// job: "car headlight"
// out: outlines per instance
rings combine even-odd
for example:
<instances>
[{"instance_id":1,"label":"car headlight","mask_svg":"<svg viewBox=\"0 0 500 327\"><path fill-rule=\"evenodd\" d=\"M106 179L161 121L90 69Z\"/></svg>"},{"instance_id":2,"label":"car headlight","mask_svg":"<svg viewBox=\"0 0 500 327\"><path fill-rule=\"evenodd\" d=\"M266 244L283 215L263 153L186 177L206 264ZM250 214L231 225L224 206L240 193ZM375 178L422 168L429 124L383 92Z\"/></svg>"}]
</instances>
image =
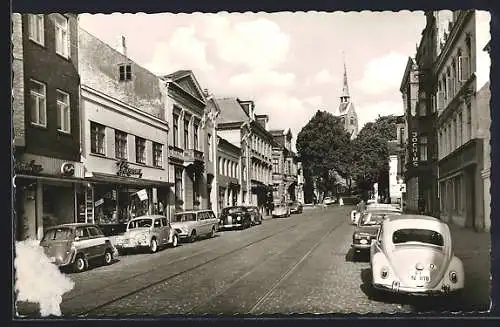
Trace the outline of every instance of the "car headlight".
<instances>
[{"instance_id":1,"label":"car headlight","mask_svg":"<svg viewBox=\"0 0 500 327\"><path fill-rule=\"evenodd\" d=\"M380 272L381 276L381 278L386 279L389 275L389 269L386 267L382 267Z\"/></svg>"},{"instance_id":2,"label":"car headlight","mask_svg":"<svg viewBox=\"0 0 500 327\"><path fill-rule=\"evenodd\" d=\"M453 283L457 283L458 281L458 277L456 272L452 271L449 274L450 281Z\"/></svg>"},{"instance_id":3,"label":"car headlight","mask_svg":"<svg viewBox=\"0 0 500 327\"><path fill-rule=\"evenodd\" d=\"M237 218L237 221L240 221L241 219L241 217L239 215Z\"/></svg>"}]
</instances>

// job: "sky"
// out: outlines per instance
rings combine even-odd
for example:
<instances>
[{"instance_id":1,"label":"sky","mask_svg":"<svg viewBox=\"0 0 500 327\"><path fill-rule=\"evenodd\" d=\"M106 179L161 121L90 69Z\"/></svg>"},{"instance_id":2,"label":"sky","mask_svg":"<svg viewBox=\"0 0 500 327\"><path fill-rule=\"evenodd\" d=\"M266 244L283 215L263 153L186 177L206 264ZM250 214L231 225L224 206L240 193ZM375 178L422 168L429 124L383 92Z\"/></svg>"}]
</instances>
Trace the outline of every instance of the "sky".
<instances>
[{"instance_id":1,"label":"sky","mask_svg":"<svg viewBox=\"0 0 500 327\"><path fill-rule=\"evenodd\" d=\"M414 56L425 24L425 17L423 11L377 12L364 12L231 13L223 12L215 14L196 13L192 14L99 14L95 15L85 14L79 16L80 27L117 49L121 43L121 35L125 36L128 57L155 74L168 74L180 69L191 69L202 88L206 88L217 97L237 97L242 100L254 100L257 114L268 114L270 129L291 129L294 138L317 110L325 110L336 114L342 89L344 59L347 69L350 94L358 115L359 129L367 122L374 120L378 115L403 114L403 102L399 88L409 56Z\"/></svg>"}]
</instances>

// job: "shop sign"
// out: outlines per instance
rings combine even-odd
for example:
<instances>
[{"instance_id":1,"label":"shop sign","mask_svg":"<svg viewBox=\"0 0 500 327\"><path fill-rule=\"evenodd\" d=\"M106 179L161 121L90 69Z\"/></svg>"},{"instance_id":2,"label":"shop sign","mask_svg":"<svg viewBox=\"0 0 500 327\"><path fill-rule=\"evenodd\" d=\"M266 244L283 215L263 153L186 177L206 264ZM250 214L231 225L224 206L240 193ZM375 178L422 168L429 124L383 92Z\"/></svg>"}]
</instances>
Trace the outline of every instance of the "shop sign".
<instances>
[{"instance_id":1,"label":"shop sign","mask_svg":"<svg viewBox=\"0 0 500 327\"><path fill-rule=\"evenodd\" d=\"M28 162L21 162L23 161L17 162L15 164L15 171L16 173L35 174L39 174L43 169L42 165L38 164L35 163L35 160L32 160Z\"/></svg>"},{"instance_id":2,"label":"shop sign","mask_svg":"<svg viewBox=\"0 0 500 327\"><path fill-rule=\"evenodd\" d=\"M73 176L75 172L75 166L74 164L69 162L66 162L61 165L61 169L60 170L62 175L67 176Z\"/></svg>"},{"instance_id":3,"label":"shop sign","mask_svg":"<svg viewBox=\"0 0 500 327\"><path fill-rule=\"evenodd\" d=\"M124 161L126 160L120 160L122 161L117 162L118 170L117 175L120 176L130 177L131 176L137 176L142 179L142 169L134 168L130 168L128 162Z\"/></svg>"},{"instance_id":4,"label":"shop sign","mask_svg":"<svg viewBox=\"0 0 500 327\"><path fill-rule=\"evenodd\" d=\"M144 201L148 199L148 195L146 190L145 189L143 189L139 191L138 190L137 194L140 200L140 201Z\"/></svg>"},{"instance_id":5,"label":"shop sign","mask_svg":"<svg viewBox=\"0 0 500 327\"><path fill-rule=\"evenodd\" d=\"M416 167L418 166L419 159L418 154L418 132L413 131L411 135L411 142L410 159L412 163L413 166Z\"/></svg>"},{"instance_id":6,"label":"shop sign","mask_svg":"<svg viewBox=\"0 0 500 327\"><path fill-rule=\"evenodd\" d=\"M103 204L104 203L104 199L102 198L98 200L97 200L94 205L96 207L97 207Z\"/></svg>"}]
</instances>

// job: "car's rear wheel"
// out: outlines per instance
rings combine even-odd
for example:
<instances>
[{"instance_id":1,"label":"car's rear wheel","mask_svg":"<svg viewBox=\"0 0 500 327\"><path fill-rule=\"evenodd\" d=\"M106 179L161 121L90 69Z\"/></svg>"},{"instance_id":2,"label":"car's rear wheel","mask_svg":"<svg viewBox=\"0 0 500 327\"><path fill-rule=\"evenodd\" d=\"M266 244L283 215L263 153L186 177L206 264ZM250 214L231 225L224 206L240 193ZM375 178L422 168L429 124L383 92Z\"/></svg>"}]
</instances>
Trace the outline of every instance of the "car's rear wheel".
<instances>
[{"instance_id":1,"label":"car's rear wheel","mask_svg":"<svg viewBox=\"0 0 500 327\"><path fill-rule=\"evenodd\" d=\"M158 244L156 239L154 238L153 238L150 243L150 252L152 253L156 253L158 250Z\"/></svg>"},{"instance_id":2,"label":"car's rear wheel","mask_svg":"<svg viewBox=\"0 0 500 327\"><path fill-rule=\"evenodd\" d=\"M84 256L80 254L75 258L75 261L73 267L75 272L82 272L86 270L88 265L86 260Z\"/></svg>"},{"instance_id":3,"label":"car's rear wheel","mask_svg":"<svg viewBox=\"0 0 500 327\"><path fill-rule=\"evenodd\" d=\"M215 237L216 229L215 231L215 226L213 226L211 231L210 236L211 238Z\"/></svg>"},{"instance_id":4,"label":"car's rear wheel","mask_svg":"<svg viewBox=\"0 0 500 327\"><path fill-rule=\"evenodd\" d=\"M113 255L111 250L109 249L107 249L104 254L103 260L105 265L110 265L112 263L113 259Z\"/></svg>"},{"instance_id":5,"label":"car's rear wheel","mask_svg":"<svg viewBox=\"0 0 500 327\"><path fill-rule=\"evenodd\" d=\"M178 243L178 237L177 235L173 235L172 238L172 247L177 247Z\"/></svg>"}]
</instances>

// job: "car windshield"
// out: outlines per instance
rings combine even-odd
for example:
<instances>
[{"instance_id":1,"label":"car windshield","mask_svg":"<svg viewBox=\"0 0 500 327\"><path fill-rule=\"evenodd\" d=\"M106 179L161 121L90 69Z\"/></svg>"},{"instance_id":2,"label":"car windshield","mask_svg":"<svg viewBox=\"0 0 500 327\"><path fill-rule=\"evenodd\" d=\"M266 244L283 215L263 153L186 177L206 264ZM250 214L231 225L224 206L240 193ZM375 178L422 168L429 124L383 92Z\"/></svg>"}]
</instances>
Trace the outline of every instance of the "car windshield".
<instances>
[{"instance_id":1,"label":"car windshield","mask_svg":"<svg viewBox=\"0 0 500 327\"><path fill-rule=\"evenodd\" d=\"M440 233L433 230L423 229L401 229L394 232L392 238L394 244L402 244L410 242L415 242L433 245L442 247L444 245L444 241L443 237Z\"/></svg>"},{"instance_id":2,"label":"car windshield","mask_svg":"<svg viewBox=\"0 0 500 327\"><path fill-rule=\"evenodd\" d=\"M42 240L44 241L48 241L57 240L55 241L64 240L68 240L71 238L72 234L72 229L70 228L55 228L46 231Z\"/></svg>"},{"instance_id":3,"label":"car windshield","mask_svg":"<svg viewBox=\"0 0 500 327\"><path fill-rule=\"evenodd\" d=\"M141 228L147 227L151 227L152 225L152 219L150 218L145 218L143 219L138 219L130 221L128 225L128 229Z\"/></svg>"},{"instance_id":4,"label":"car windshield","mask_svg":"<svg viewBox=\"0 0 500 327\"><path fill-rule=\"evenodd\" d=\"M369 226L380 225L385 218L386 218L386 214L384 213L369 213L364 215L363 215L359 222L360 227L361 226Z\"/></svg>"},{"instance_id":5,"label":"car windshield","mask_svg":"<svg viewBox=\"0 0 500 327\"><path fill-rule=\"evenodd\" d=\"M245 211L245 208L241 207L232 207L230 208L226 208L224 209L224 213L229 214L240 213ZM250 210L249 208L248 210Z\"/></svg>"},{"instance_id":6,"label":"car windshield","mask_svg":"<svg viewBox=\"0 0 500 327\"><path fill-rule=\"evenodd\" d=\"M183 214L178 214L174 215L173 221L176 222L183 222L192 221L196 221L196 218L195 213L181 213Z\"/></svg>"}]
</instances>

